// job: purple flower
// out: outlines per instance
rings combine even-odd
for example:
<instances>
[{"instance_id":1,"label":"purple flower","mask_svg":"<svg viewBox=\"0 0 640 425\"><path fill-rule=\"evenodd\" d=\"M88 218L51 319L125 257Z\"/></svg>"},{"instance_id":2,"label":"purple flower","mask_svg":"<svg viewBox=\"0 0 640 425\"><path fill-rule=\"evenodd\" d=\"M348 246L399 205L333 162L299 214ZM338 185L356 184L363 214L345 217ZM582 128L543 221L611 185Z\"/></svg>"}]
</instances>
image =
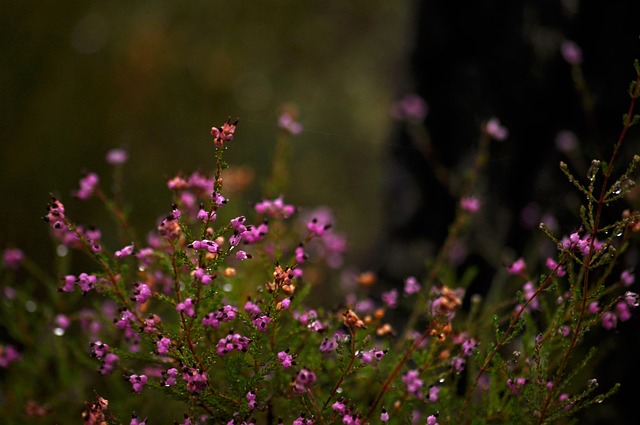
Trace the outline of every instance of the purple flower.
<instances>
[{"instance_id":1,"label":"purple flower","mask_svg":"<svg viewBox=\"0 0 640 425\"><path fill-rule=\"evenodd\" d=\"M404 285L404 293L407 295L411 295L419 292L421 288L420 284L416 278L412 276L410 276L405 280Z\"/></svg>"},{"instance_id":2,"label":"purple flower","mask_svg":"<svg viewBox=\"0 0 640 425\"><path fill-rule=\"evenodd\" d=\"M132 244L127 246L126 246L120 250L116 251L114 255L118 259L119 259L123 258L132 254L134 249L134 245Z\"/></svg>"},{"instance_id":3,"label":"purple flower","mask_svg":"<svg viewBox=\"0 0 640 425\"><path fill-rule=\"evenodd\" d=\"M177 304L176 309L177 311L186 315L193 318L196 315L195 310L195 306L193 301L191 298L187 298L182 302Z\"/></svg>"},{"instance_id":4,"label":"purple flower","mask_svg":"<svg viewBox=\"0 0 640 425\"><path fill-rule=\"evenodd\" d=\"M169 348L171 344L171 340L170 339L165 337L161 337L156 343L157 347L157 350L156 350L158 354L165 355L169 353Z\"/></svg>"},{"instance_id":5,"label":"purple flower","mask_svg":"<svg viewBox=\"0 0 640 425\"><path fill-rule=\"evenodd\" d=\"M629 286L633 284L635 280L635 275L633 274L631 270L627 269L622 272L620 276L620 279L624 286Z\"/></svg>"},{"instance_id":6,"label":"purple flower","mask_svg":"<svg viewBox=\"0 0 640 425\"><path fill-rule=\"evenodd\" d=\"M581 64L583 60L583 56L581 48L574 42L569 40L564 40L561 45L561 54L565 61L572 65L577 65Z\"/></svg>"},{"instance_id":7,"label":"purple flower","mask_svg":"<svg viewBox=\"0 0 640 425\"><path fill-rule=\"evenodd\" d=\"M294 363L293 360L295 356L290 354L288 348L287 350L278 352L277 357L279 361L280 361L283 368L283 369L287 369L291 367Z\"/></svg>"},{"instance_id":8,"label":"purple flower","mask_svg":"<svg viewBox=\"0 0 640 425\"><path fill-rule=\"evenodd\" d=\"M125 163L128 159L128 153L125 149L119 148L115 148L108 151L106 155L106 161L111 165L120 165Z\"/></svg>"},{"instance_id":9,"label":"purple flower","mask_svg":"<svg viewBox=\"0 0 640 425\"><path fill-rule=\"evenodd\" d=\"M396 308L397 306L398 293L397 289L393 289L391 290L383 293L381 297L383 302L390 308Z\"/></svg>"},{"instance_id":10,"label":"purple flower","mask_svg":"<svg viewBox=\"0 0 640 425\"><path fill-rule=\"evenodd\" d=\"M479 199L475 197L463 197L460 201L460 207L465 211L471 213L476 213L480 210L481 204Z\"/></svg>"},{"instance_id":11,"label":"purple flower","mask_svg":"<svg viewBox=\"0 0 640 425\"><path fill-rule=\"evenodd\" d=\"M316 375L309 369L304 368L297 372L293 387L293 392L296 394L303 394L308 391L310 386L314 384L316 380Z\"/></svg>"},{"instance_id":12,"label":"purple flower","mask_svg":"<svg viewBox=\"0 0 640 425\"><path fill-rule=\"evenodd\" d=\"M282 196L281 196L273 200L264 200L254 206L257 213L262 215L266 215L272 218L281 218L285 219L290 217L294 213L296 209L293 205L285 204Z\"/></svg>"},{"instance_id":13,"label":"purple flower","mask_svg":"<svg viewBox=\"0 0 640 425\"><path fill-rule=\"evenodd\" d=\"M148 285L144 283L139 283L137 281L134 285L135 289L133 292L134 296L130 299L140 304L143 304L148 301L152 294L150 289Z\"/></svg>"},{"instance_id":14,"label":"purple flower","mask_svg":"<svg viewBox=\"0 0 640 425\"><path fill-rule=\"evenodd\" d=\"M252 321L253 325L260 331L262 332L266 332L267 330L268 325L270 322L270 317L266 315L264 315L256 318Z\"/></svg>"},{"instance_id":15,"label":"purple flower","mask_svg":"<svg viewBox=\"0 0 640 425\"><path fill-rule=\"evenodd\" d=\"M93 173L87 173L80 181L80 187L78 191L73 192L73 196L77 197L79 199L84 200L88 199L92 195L93 195L99 183L99 178L97 174Z\"/></svg>"},{"instance_id":16,"label":"purple flower","mask_svg":"<svg viewBox=\"0 0 640 425\"><path fill-rule=\"evenodd\" d=\"M19 268L25 257L24 253L20 249L14 248L6 249L3 253L3 263L6 268L14 269L14 270Z\"/></svg>"},{"instance_id":17,"label":"purple flower","mask_svg":"<svg viewBox=\"0 0 640 425\"><path fill-rule=\"evenodd\" d=\"M486 123L484 129L487 135L492 138L498 141L504 141L508 136L508 131L505 127L501 125L500 121L497 118L493 117Z\"/></svg>"},{"instance_id":18,"label":"purple flower","mask_svg":"<svg viewBox=\"0 0 640 425\"><path fill-rule=\"evenodd\" d=\"M132 386L132 390L136 393L140 393L142 390L147 381L147 376L143 374L141 375L133 374L128 379Z\"/></svg>"},{"instance_id":19,"label":"purple flower","mask_svg":"<svg viewBox=\"0 0 640 425\"><path fill-rule=\"evenodd\" d=\"M516 275L522 274L525 271L526 267L526 263L523 257L517 259L514 263L509 266L507 270L509 274Z\"/></svg>"}]
</instances>

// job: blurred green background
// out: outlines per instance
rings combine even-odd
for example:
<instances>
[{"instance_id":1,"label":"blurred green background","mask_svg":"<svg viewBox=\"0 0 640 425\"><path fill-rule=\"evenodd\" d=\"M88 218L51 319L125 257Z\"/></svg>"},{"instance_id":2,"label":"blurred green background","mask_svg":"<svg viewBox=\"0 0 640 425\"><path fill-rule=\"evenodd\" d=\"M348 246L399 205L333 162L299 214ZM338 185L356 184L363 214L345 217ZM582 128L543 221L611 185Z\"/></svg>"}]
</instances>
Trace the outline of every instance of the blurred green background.
<instances>
[{"instance_id":1,"label":"blurred green background","mask_svg":"<svg viewBox=\"0 0 640 425\"><path fill-rule=\"evenodd\" d=\"M127 147L131 156L125 172L125 194L133 208L131 217L142 233L154 228L156 217L169 209L170 197L163 179L181 172L208 171L213 166L210 127L220 125L227 116L240 117L240 127L226 158L231 164L253 166L257 187L252 196L259 198L260 181L267 177L276 140L278 109L284 104L297 105L305 132L294 139L290 186L284 200L303 206L328 205L335 209L339 229L349 235L353 254L364 253L378 222L382 156L392 128L388 110L404 75L411 30L412 2L375 0L325 1L135 1L45 2L8 1L0 17L2 65L0 69L0 137L2 141L0 195L5 202L0 230L0 245L13 243L32 255L50 255L46 224L41 222L50 191L64 199L71 216L90 225L89 218L100 208L96 200L84 205L70 199L83 170L99 172L108 188L109 169L103 157L113 147Z\"/></svg>"}]
</instances>

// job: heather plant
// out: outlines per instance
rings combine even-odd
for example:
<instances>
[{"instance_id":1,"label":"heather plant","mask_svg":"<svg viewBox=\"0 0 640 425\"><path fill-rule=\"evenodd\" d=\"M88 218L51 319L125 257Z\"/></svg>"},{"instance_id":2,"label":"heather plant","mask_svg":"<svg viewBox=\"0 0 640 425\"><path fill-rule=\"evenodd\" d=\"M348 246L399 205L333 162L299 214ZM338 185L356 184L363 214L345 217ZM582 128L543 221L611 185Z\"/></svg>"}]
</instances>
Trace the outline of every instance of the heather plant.
<instances>
[{"instance_id":1,"label":"heather plant","mask_svg":"<svg viewBox=\"0 0 640 425\"><path fill-rule=\"evenodd\" d=\"M596 348L587 344L587 334L598 327L610 330L629 319L638 302L633 270L624 264L626 252L634 246L640 226L640 213L626 208L610 222L606 212L633 190L638 154L625 169L618 166L620 150L630 129L640 118L634 111L640 91L640 67L636 61L637 77L628 89L631 101L609 161L593 160L586 176L576 176L564 162L559 167L584 200L573 228L560 230L550 222L539 225L545 240L498 272L488 295L466 293L477 275L475 269L458 270L455 251L474 230L474 218L483 205L478 179L486 168L490 143L508 142L508 131L495 117L484 124L473 168L451 187L461 201L447 238L435 257L425 260L425 273L383 288L372 271L355 271L342 265L346 242L329 210L303 208L286 202L288 143L303 130L293 115L282 114L272 174L263 188L266 196L243 212L228 193L237 176L225 161L226 149L242 149L242 139L236 135L239 121L229 119L211 130L211 173L194 172L165 180L174 201L142 241L133 229L117 183L110 195L97 174L85 173L74 196L83 202L101 201L114 219L114 227L98 229L76 219L62 196L51 196L45 217L60 258L58 278L52 279L16 247L4 250L2 324L4 341L0 346L2 404L7 422L52 416L81 393L95 392L81 410L67 416L88 424L205 423L245 424L418 423L428 424L555 423L602 402L619 388L599 388L597 377L589 375ZM427 106L416 97L407 97L394 111L420 138L426 134L419 124ZM126 164L126 151L113 150L107 158L117 172ZM13 393L13 381L29 379L40 388ZM325 303L318 299L323 292L332 294ZM78 253L90 261L76 260Z\"/></svg>"}]
</instances>

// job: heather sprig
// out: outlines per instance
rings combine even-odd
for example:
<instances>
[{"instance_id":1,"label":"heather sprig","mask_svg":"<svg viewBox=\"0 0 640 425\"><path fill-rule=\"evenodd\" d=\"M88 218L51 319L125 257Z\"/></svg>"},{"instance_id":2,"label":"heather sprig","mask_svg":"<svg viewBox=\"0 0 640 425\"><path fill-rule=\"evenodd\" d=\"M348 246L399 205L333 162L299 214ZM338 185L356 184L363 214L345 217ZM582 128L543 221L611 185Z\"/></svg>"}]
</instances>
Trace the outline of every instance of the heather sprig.
<instances>
[{"instance_id":1,"label":"heather sprig","mask_svg":"<svg viewBox=\"0 0 640 425\"><path fill-rule=\"evenodd\" d=\"M638 303L633 269L619 266L640 232L640 213L629 209L609 223L604 212L632 191L639 155L620 173L619 152L630 128L640 120L634 110L640 91L640 66L636 63L637 76L630 88L631 103L609 162L594 160L585 177L575 176L566 163L559 164L562 172L584 198L576 226L567 232L541 225L547 249L520 253L496 275L496 283L485 296L469 292L477 275L474 269L460 270L455 250L466 243L483 208L481 177L488 166L491 143L508 143L508 129L495 117L482 124L476 157L470 169L457 181L431 154L427 129L419 129L428 109L425 101L409 95L394 110L417 137L438 178L459 202L446 239L433 258L425 259L425 272L383 288L374 272L355 272L344 267L340 285L319 280L317 268L341 269L346 243L332 214L325 209L310 210L290 203L286 196L290 138L304 133L290 110L282 113L274 163L263 197L241 212L225 184L225 151L241 147L239 120L226 119L221 126L212 128L211 173L180 174L165 181L173 199L142 242L134 235L119 190L111 198L100 186L100 175L85 173L74 196L84 203L97 197L116 220L119 246L110 246L106 231L78 222L62 197L52 196L44 218L60 253L87 257L82 270L62 269L54 284L21 250L11 247L4 251L2 289L4 308L0 313L13 343L0 342L0 369L14 370L42 338L91 372L104 387L96 402L87 403L82 417L86 424L142 424L164 420L145 407L147 401L165 396L176 401L174 423L279 424L452 423L549 423L600 403L619 388L600 389L596 377L580 382L583 374L590 374L596 348L585 346L586 335L599 327L607 331L630 319ZM50 293L52 305L39 310L32 299L36 286L18 287L21 268L28 269ZM32 319L54 324L53 337L41 338L30 321L18 315L18 305L26 305ZM108 412L124 395L140 414L127 412L126 420ZM342 301L330 306L315 299L318 288L336 293ZM574 67L580 67L579 50L567 43L564 54ZM111 151L107 161L116 167L124 166L127 152ZM55 407L31 406L43 415Z\"/></svg>"}]
</instances>

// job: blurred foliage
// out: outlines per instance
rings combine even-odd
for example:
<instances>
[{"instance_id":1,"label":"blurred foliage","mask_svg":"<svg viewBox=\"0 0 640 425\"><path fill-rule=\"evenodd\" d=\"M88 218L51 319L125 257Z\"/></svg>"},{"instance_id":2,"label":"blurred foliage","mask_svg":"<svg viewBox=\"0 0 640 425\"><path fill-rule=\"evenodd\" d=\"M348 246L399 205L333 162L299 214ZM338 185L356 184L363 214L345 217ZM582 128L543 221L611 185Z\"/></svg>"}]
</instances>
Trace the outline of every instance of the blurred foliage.
<instances>
[{"instance_id":1,"label":"blurred foliage","mask_svg":"<svg viewBox=\"0 0 640 425\"><path fill-rule=\"evenodd\" d=\"M210 170L212 162L202 141L212 125L217 125L228 116L239 117L243 134L242 147L233 148L228 161L253 167L258 181L267 177L276 138L278 109L285 103L298 107L305 132L297 138L292 154L291 186L286 199L300 205L331 205L337 212L339 226L348 227L350 236L363 247L371 242L367 235L378 219L381 145L390 133L389 105L402 72L410 1L359 0L322 2L277 0L263 2L209 1L120 1L42 2L9 1L0 17L2 66L0 70L2 156L0 195L12 205L4 210L0 244L15 243L29 253L45 254L50 246L42 247L47 229L39 223L50 191L67 199L84 169L106 175L105 153L112 147L127 147L131 158L126 170L125 195L137 201L130 217L139 229L152 229L157 215L167 209L171 197L159 177L170 177L181 171ZM81 215L92 215L96 206L68 205ZM261 196L255 191L251 202Z\"/></svg>"}]
</instances>

